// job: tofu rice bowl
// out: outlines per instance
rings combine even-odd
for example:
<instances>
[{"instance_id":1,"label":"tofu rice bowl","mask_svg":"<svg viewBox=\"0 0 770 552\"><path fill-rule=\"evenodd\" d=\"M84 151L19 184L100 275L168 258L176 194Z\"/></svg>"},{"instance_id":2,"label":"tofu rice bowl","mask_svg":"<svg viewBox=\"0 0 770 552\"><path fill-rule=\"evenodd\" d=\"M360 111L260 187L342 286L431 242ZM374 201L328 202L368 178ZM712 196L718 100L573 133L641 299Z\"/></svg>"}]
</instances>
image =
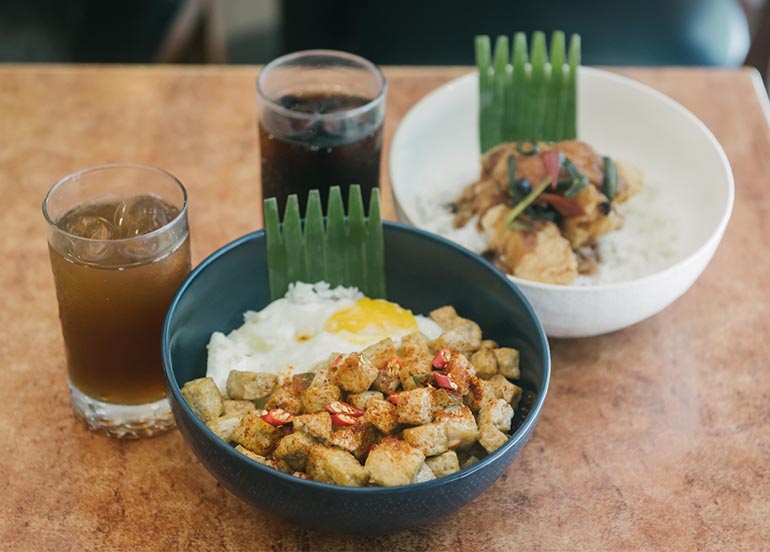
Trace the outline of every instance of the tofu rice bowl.
<instances>
[{"instance_id":1,"label":"tofu rice bowl","mask_svg":"<svg viewBox=\"0 0 770 552\"><path fill-rule=\"evenodd\" d=\"M365 297L357 288L296 282L285 295L258 312L246 311L243 325L227 334L214 331L208 344L207 376L186 383L181 392L194 412L216 435L256 462L300 478L343 486L396 486L427 481L459 471L497 450L523 422L535 397L514 383L520 378L518 351L484 339L479 325L457 313L452 306L444 306L422 317L395 303Z\"/></svg>"}]
</instances>

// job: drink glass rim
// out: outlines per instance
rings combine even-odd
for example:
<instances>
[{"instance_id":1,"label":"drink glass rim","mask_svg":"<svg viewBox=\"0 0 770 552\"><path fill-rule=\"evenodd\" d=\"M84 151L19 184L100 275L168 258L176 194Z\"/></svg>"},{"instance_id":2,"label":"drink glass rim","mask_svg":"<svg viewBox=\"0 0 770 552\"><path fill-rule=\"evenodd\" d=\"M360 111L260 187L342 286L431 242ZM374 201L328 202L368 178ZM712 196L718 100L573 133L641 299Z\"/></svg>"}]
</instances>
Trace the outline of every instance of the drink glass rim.
<instances>
[{"instance_id":1,"label":"drink glass rim","mask_svg":"<svg viewBox=\"0 0 770 552\"><path fill-rule=\"evenodd\" d=\"M138 163L104 163L82 169L66 175L56 182L45 195L42 204L43 215L50 228L67 237L85 242L97 243L101 242L115 244L122 244L154 238L177 224L187 216L188 204L188 195L186 189L179 179L167 171L154 166ZM47 208L49 200L56 191L62 186L76 178L89 173L112 169L127 169L125 168L147 170L168 177L177 184L182 193L183 199L183 204L177 216L162 226L148 233L129 238L115 239L99 239L89 238L70 233L63 229L51 218Z\"/></svg>"},{"instance_id":2,"label":"drink glass rim","mask_svg":"<svg viewBox=\"0 0 770 552\"><path fill-rule=\"evenodd\" d=\"M257 79L257 91L259 98L277 112L291 117L303 119L317 119L324 120L344 118L364 113L383 101L387 90L387 83L383 73L377 65L361 56L344 51L329 49L309 49L286 54L271 61L263 67ZM288 109L267 96L263 91L262 82L266 74L277 65L300 58L313 56L323 56L336 57L360 63L378 78L380 86L378 94L366 103L353 109L326 113L304 113Z\"/></svg>"}]
</instances>

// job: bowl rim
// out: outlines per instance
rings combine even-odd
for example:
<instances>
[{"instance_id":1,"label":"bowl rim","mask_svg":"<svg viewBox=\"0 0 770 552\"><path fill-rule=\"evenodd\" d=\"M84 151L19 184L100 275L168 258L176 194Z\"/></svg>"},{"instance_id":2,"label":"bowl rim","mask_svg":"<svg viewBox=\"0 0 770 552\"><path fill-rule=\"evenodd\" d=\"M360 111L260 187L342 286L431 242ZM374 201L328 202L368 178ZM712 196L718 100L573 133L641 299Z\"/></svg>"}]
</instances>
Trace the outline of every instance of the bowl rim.
<instances>
[{"instance_id":1,"label":"bowl rim","mask_svg":"<svg viewBox=\"0 0 770 552\"><path fill-rule=\"evenodd\" d=\"M403 223L383 221L383 226L391 231L415 234L421 238L437 242L478 263L487 271L504 281L509 290L518 296L530 318L534 321L537 334L537 344L543 352L543 369L542 388L524 421L501 447L478 462L452 474L424 482L390 487L348 487L302 479L266 466L241 454L214 433L192 410L182 395L174 373L169 344L172 317L183 295L196 279L221 257L247 242L264 237L264 229L248 233L224 245L212 253L191 271L174 296L164 319L161 342L163 371L167 392L180 406L188 418L221 450L227 454L265 473L302 486L347 494L380 495L405 493L414 489L427 490L459 481L471 476L503 456L531 432L539 417L549 388L551 375L551 356L549 344L543 325L526 297L505 275L485 259L445 238Z\"/></svg>"},{"instance_id":2,"label":"bowl rim","mask_svg":"<svg viewBox=\"0 0 770 552\"><path fill-rule=\"evenodd\" d=\"M667 279L670 275L681 271L699 259L708 251L716 247L721 240L730 219L734 207L735 193L734 175L728 158L722 146L705 123L677 101L652 87L635 80L610 71L581 65L578 71L594 78L605 79L619 83L649 95L666 104L681 114L698 128L716 152L725 176L723 183L727 183L727 198L719 221L700 246L664 269L639 277L610 283L581 285L570 284L564 285L537 282L506 274L509 279L519 285L539 290L564 291L585 294L606 291L615 291L653 284L660 279ZM398 197L396 181L393 174L394 160L401 148L400 144L404 126L414 117L417 110L422 108L439 95L477 77L479 71L473 70L441 85L424 96L413 105L401 120L394 134L388 158L388 174L395 203L409 224L419 228L406 214Z\"/></svg>"}]
</instances>

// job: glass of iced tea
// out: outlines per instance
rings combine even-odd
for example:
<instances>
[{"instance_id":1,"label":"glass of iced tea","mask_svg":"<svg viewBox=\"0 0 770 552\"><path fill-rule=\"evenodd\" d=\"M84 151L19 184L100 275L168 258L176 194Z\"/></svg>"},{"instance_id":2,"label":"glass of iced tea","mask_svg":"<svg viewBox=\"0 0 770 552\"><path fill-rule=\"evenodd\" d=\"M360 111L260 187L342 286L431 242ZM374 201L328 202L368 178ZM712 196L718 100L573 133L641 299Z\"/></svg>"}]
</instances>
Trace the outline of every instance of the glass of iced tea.
<instances>
[{"instance_id":1,"label":"glass of iced tea","mask_svg":"<svg viewBox=\"0 0 770 552\"><path fill-rule=\"evenodd\" d=\"M49 225L48 243L59 308L59 313L66 352L70 392L75 414L91 428L120 438L136 438L154 435L173 426L173 418L165 396L160 347L162 323L172 298L191 268L186 191L178 180L162 170L143 165L115 164L89 168L67 176L53 186L43 202L43 213Z\"/></svg>"},{"instance_id":2,"label":"glass of iced tea","mask_svg":"<svg viewBox=\"0 0 770 552\"><path fill-rule=\"evenodd\" d=\"M290 54L276 59L263 68L257 81L262 192L263 198L276 197L282 212L288 195L297 193L303 213L308 190L314 188L324 190L336 185L343 187L343 197L347 198L346 188L352 184L360 184L367 206L371 188L378 187L385 106L386 82L380 70L364 58L348 53L330 50L311 50ZM327 194L322 192L321 196L325 202Z\"/></svg>"}]
</instances>

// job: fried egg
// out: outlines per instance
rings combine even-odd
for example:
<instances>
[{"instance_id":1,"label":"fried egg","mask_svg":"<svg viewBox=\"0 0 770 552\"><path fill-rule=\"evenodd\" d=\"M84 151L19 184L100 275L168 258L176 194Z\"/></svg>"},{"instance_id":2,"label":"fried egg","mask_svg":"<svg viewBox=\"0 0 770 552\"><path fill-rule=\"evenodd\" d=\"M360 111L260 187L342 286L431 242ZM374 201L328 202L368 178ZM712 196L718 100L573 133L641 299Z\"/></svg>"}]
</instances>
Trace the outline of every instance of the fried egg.
<instances>
[{"instance_id":1,"label":"fried egg","mask_svg":"<svg viewBox=\"0 0 770 552\"><path fill-rule=\"evenodd\" d=\"M420 330L429 340L440 336L441 329L435 322L387 300L366 298L357 288L339 287L332 289L325 281L314 284L297 283L291 285L285 297L274 301L260 311L247 311L244 315L244 324L226 335L221 332L213 332L208 345L207 377L212 377L221 391L225 392L228 374L233 370L289 375L313 371L333 353L357 352L387 337L391 338L398 344L403 336Z\"/></svg>"}]
</instances>

